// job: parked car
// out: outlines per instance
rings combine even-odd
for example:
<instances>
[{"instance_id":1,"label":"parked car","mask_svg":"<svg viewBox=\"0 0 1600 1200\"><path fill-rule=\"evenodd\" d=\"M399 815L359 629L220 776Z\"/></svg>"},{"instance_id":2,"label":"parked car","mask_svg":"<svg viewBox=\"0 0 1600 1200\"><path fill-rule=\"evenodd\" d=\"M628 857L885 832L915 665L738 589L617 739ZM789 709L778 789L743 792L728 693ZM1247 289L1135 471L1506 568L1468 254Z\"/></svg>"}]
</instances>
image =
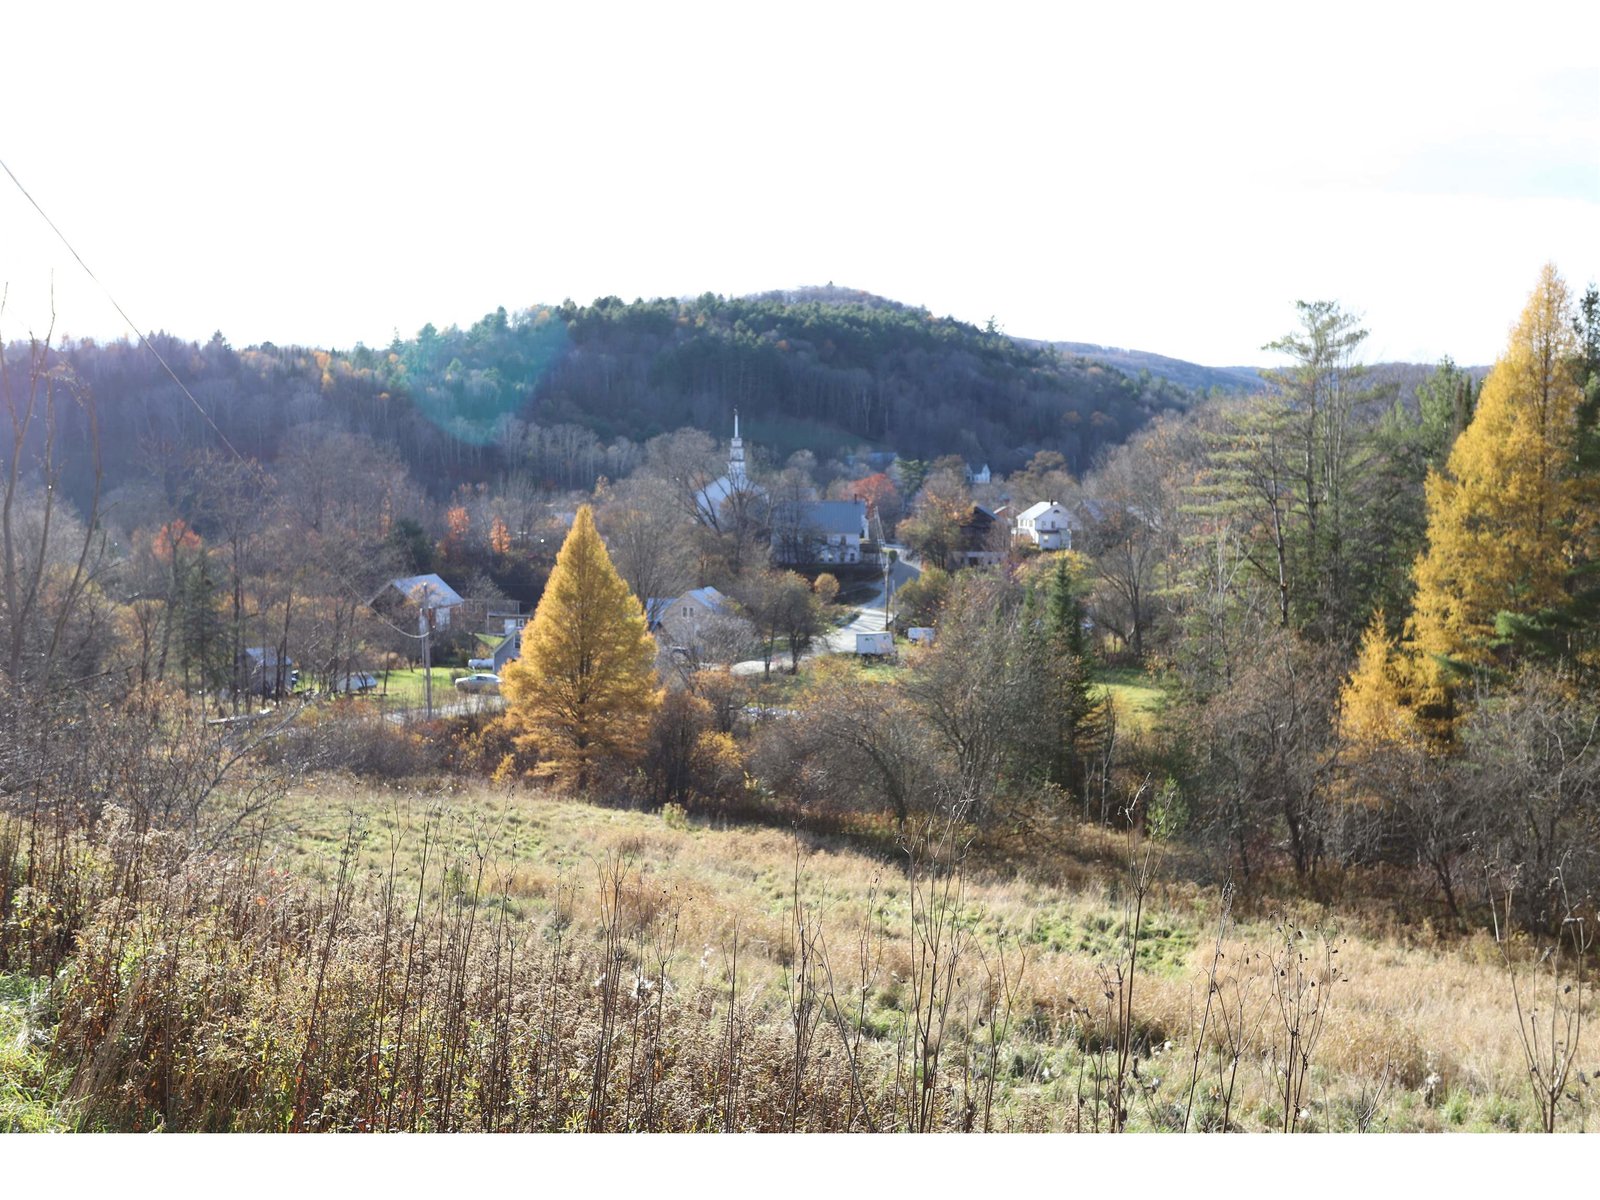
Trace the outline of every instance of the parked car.
<instances>
[{"instance_id":1,"label":"parked car","mask_svg":"<svg viewBox=\"0 0 1600 1200\"><path fill-rule=\"evenodd\" d=\"M483 672L478 672L455 680L454 686L459 691L468 693L499 694L501 679L497 674Z\"/></svg>"}]
</instances>

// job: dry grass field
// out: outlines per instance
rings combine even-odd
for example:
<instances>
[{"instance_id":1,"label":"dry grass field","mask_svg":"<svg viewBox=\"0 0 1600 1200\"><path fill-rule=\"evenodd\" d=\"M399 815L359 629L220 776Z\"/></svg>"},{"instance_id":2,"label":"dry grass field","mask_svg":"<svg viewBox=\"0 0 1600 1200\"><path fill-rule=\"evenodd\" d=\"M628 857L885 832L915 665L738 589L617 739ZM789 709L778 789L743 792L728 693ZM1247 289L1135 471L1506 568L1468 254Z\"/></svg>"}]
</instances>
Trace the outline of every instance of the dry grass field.
<instances>
[{"instance_id":1,"label":"dry grass field","mask_svg":"<svg viewBox=\"0 0 1600 1200\"><path fill-rule=\"evenodd\" d=\"M945 1063L952 1091L991 1079L992 1129L1110 1128L1107 1091L1120 1077L1128 1129L1284 1128L1286 1082L1303 1059L1293 1128L1346 1131L1524 1130L1538 1128L1507 961L1491 936L1440 937L1431 928L1301 909L1224 915L1221 893L1172 878L1179 866L1146 849L1151 873L1134 947L1130 935L1135 888L1122 835L1086 831L1083 864L965 868L956 877L908 873L905 857L878 858L826 837L757 827L714 827L669 808L664 815L601 808L524 791L468 784L446 791L323 781L290 797L271 835L277 861L294 877L325 888L335 887L348 832L357 829L359 871L439 900L465 891L484 909L547 932L568 927L604 938L607 905L620 903L623 932L641 940L670 928L667 986L723 987L733 975L756 1020L779 1030L792 1020L798 921L815 923L811 954L838 996L859 997L859 1026L884 1071L904 1057L906 1033L927 1010L929 930L944 940L936 971L951 970L939 1013L944 1036L966 1048ZM1596 1128L1588 1083L1600 1061L1589 1033L1558 1111L1560 1129ZM1526 943L1515 946L1523 1004L1549 1018L1549 974ZM1116 1063L1118 1022L1125 1022L1131 1063Z\"/></svg>"}]
</instances>

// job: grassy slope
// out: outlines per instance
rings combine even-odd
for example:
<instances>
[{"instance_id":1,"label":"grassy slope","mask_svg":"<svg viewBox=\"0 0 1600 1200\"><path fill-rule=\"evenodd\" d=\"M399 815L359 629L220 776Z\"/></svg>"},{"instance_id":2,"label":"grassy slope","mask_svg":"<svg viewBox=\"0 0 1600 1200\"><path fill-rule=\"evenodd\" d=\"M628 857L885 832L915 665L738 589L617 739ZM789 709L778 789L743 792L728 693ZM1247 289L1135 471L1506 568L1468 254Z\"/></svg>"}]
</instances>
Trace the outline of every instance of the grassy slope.
<instances>
[{"instance_id":1,"label":"grassy slope","mask_svg":"<svg viewBox=\"0 0 1600 1200\"><path fill-rule=\"evenodd\" d=\"M1107 668L1097 672L1097 681L1116 704L1118 715L1137 728L1147 727L1159 713L1165 702L1165 693L1151 677L1137 668Z\"/></svg>"},{"instance_id":2,"label":"grassy slope","mask_svg":"<svg viewBox=\"0 0 1600 1200\"><path fill-rule=\"evenodd\" d=\"M776 999L783 989L782 957L798 869L802 897L820 904L842 955L863 923L874 930L882 966L873 980L867 1027L886 1036L902 1015L910 956L904 877L898 867L833 841L762 828L727 828L489 788L373 793L355 785L325 785L292 797L281 839L288 865L301 877L326 878L350 820L366 824L368 869L381 871L393 855L402 878L415 888L425 826L432 822L434 845L427 889L472 887L478 849L484 851L484 893L536 922L560 915L590 922L599 869L610 855L624 859L639 888L673 911L687 962L717 962L735 928L757 960L739 969ZM1314 1074L1313 1127L1348 1129L1361 1094L1381 1096L1386 1129L1527 1128L1531 1122L1506 978L1493 945L1483 938L1445 945L1427 937L1372 929L1341 944L1339 962L1349 980L1334 998ZM1127 849L1115 836L1090 830L1077 834L1084 867L1075 886L1048 885L1037 871L1017 867L969 875L964 922L991 956L1000 937L1028 954L1003 1099L1009 1114L1045 1113L1046 1128L1067 1124L1085 1054L1080 1002L1100 1005L1101 975L1120 941L1124 919L1113 861ZM1138 1027L1156 1043L1175 1043L1144 1069L1167 1079L1135 1118L1135 1125L1153 1125L1189 1075L1188 1025L1203 1000L1215 936L1216 899L1200 889L1172 882L1148 909L1136 1006ZM1222 971L1252 988L1263 1038L1275 1034L1258 956L1273 942L1272 922L1256 918L1230 931ZM1242 1069L1234 1120L1252 1129L1272 1126L1271 1071L1256 1054ZM1314 914L1296 915L1309 930Z\"/></svg>"}]
</instances>

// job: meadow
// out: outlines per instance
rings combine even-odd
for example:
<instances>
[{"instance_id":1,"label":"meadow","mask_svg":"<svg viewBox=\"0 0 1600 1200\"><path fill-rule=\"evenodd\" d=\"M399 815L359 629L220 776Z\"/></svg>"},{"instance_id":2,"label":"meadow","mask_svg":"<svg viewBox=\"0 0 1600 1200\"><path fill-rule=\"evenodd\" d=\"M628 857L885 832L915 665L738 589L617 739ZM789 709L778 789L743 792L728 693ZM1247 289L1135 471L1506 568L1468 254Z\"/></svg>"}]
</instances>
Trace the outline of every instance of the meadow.
<instances>
[{"instance_id":1,"label":"meadow","mask_svg":"<svg viewBox=\"0 0 1600 1200\"><path fill-rule=\"evenodd\" d=\"M1288 957L1323 994L1294 1128L1322 1130L1513 1130L1537 1128L1506 954L1490 935L1448 936L1427 922L1401 926L1379 906L1345 922L1325 907L1227 902L1221 889L1185 881L1187 864L1117 832L1084 829L1048 863L965 861L955 891L934 893L949 880L949 862L919 876L903 855L876 856L821 835L595 806L518 789L468 785L444 792L327 781L291 796L274 836L283 869L322 888L334 887L355 828L359 870L443 902L470 883L484 908L545 932L564 927L605 940L607 904L620 898L633 936L670 924L675 951L664 971L669 988L724 990L736 974L756 1024L792 1025L798 920L814 923L840 995L857 999L858 1026L888 1072L934 983L925 978L930 941L942 935L950 980L944 1036L961 1047L952 1079L993 1071L990 1128L1067 1130L1115 1125L1105 1094L1115 1081L1119 1021L1131 1032L1123 1100L1129 1129L1283 1129L1288 996L1272 984ZM1593 1128L1586 1071L1561 1127ZM1539 981L1530 945L1511 946L1524 989ZM1132 910L1143 865L1147 878L1135 940ZM928 916L933 898L947 902L947 911Z\"/></svg>"}]
</instances>

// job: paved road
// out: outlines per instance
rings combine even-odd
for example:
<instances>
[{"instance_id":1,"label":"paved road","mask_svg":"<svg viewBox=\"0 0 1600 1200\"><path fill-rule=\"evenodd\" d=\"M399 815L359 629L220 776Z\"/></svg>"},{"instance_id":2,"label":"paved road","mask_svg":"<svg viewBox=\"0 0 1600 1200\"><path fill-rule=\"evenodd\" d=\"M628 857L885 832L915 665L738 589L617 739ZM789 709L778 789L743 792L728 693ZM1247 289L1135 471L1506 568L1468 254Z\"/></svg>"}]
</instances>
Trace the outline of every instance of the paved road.
<instances>
[{"instance_id":1,"label":"paved road","mask_svg":"<svg viewBox=\"0 0 1600 1200\"><path fill-rule=\"evenodd\" d=\"M885 603L887 594L880 574L871 596L854 609L851 621L818 639L803 658L808 659L824 653L854 653L856 634L864 632L882 632L886 627ZM921 575L920 564L909 561L904 547L885 547L898 550L900 557L893 567L890 575L891 587L896 589ZM760 659L735 663L730 670L737 675L761 674L764 666ZM787 651L773 659L774 669L788 662Z\"/></svg>"},{"instance_id":2,"label":"paved road","mask_svg":"<svg viewBox=\"0 0 1600 1200\"><path fill-rule=\"evenodd\" d=\"M503 708L504 702L502 696L483 694L466 696L454 691L443 696L436 687L433 717L438 718L467 716L489 711L497 711ZM419 704L413 707L386 709L385 718L399 724L425 720L427 716L426 708Z\"/></svg>"}]
</instances>

